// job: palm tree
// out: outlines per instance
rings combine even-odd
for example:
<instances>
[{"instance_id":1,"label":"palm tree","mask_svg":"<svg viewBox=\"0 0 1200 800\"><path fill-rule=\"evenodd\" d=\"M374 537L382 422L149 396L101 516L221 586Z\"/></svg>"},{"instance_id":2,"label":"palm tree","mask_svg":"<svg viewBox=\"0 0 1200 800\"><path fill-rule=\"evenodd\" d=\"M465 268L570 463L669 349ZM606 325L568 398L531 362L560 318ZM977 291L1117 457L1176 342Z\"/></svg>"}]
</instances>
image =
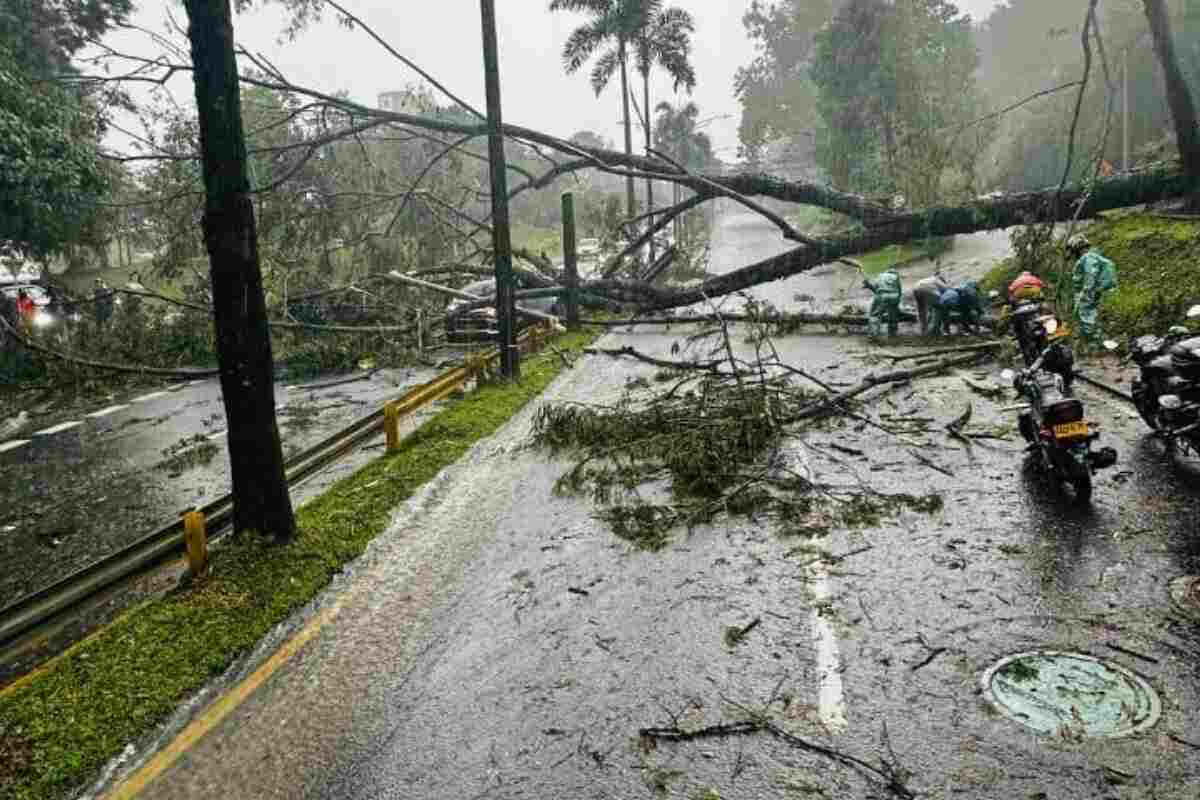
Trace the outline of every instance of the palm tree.
<instances>
[{"instance_id":1,"label":"palm tree","mask_svg":"<svg viewBox=\"0 0 1200 800\"><path fill-rule=\"evenodd\" d=\"M592 18L570 34L564 46L562 55L565 71L569 74L575 73L600 50L607 47L594 63L591 74L591 86L598 97L606 87L613 75L619 70L621 79L621 92L626 155L632 155L632 134L630 116L627 67L630 43L635 42L647 16L646 9L648 4L658 5L656 0L551 0L549 11L569 11L586 13ZM627 212L630 218L637 216L633 177L626 177Z\"/></svg>"},{"instance_id":2,"label":"palm tree","mask_svg":"<svg viewBox=\"0 0 1200 800\"><path fill-rule=\"evenodd\" d=\"M650 0L643 5L644 20L636 41L636 65L643 82L643 124L647 151L652 147L652 126L650 115L649 75L655 64L663 67L674 80L674 89L677 93L681 84L690 95L696 84L695 72L690 60L691 45L690 36L696 29L691 14L679 8L661 8L661 2ZM653 180L646 178L647 211L653 211ZM652 263L655 259L655 247L652 239L649 254Z\"/></svg>"}]
</instances>

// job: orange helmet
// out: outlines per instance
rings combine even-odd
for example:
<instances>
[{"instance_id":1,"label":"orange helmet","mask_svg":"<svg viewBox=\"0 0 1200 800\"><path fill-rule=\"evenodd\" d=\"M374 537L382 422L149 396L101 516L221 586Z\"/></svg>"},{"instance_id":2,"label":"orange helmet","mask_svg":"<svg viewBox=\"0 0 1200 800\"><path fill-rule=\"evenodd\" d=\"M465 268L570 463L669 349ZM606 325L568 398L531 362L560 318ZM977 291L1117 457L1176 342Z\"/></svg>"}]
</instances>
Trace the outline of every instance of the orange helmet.
<instances>
[{"instance_id":1,"label":"orange helmet","mask_svg":"<svg viewBox=\"0 0 1200 800\"><path fill-rule=\"evenodd\" d=\"M1014 300L1034 300L1042 298L1044 286L1044 282L1030 272L1026 271L1021 273L1010 285L1008 290L1010 298Z\"/></svg>"}]
</instances>

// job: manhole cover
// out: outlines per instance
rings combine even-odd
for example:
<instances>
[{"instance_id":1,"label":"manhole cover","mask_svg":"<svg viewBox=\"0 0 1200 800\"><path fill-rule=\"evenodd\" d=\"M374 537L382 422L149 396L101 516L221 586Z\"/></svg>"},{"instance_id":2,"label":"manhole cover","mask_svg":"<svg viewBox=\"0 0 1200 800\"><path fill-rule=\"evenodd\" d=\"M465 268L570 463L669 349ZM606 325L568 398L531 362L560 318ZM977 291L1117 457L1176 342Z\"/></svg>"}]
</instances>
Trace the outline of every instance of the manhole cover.
<instances>
[{"instance_id":1,"label":"manhole cover","mask_svg":"<svg viewBox=\"0 0 1200 800\"><path fill-rule=\"evenodd\" d=\"M1170 596L1175 605L1182 611L1190 616L1200 618L1200 576L1184 576L1172 580L1169 585Z\"/></svg>"},{"instance_id":2,"label":"manhole cover","mask_svg":"<svg viewBox=\"0 0 1200 800\"><path fill-rule=\"evenodd\" d=\"M988 700L1005 715L1040 733L1059 734L1066 738L1128 736L1153 726L1161 714L1161 700L1144 679L1119 665L1083 654L1052 651L1034 651L1007 656L983 675L983 689Z\"/></svg>"}]
</instances>

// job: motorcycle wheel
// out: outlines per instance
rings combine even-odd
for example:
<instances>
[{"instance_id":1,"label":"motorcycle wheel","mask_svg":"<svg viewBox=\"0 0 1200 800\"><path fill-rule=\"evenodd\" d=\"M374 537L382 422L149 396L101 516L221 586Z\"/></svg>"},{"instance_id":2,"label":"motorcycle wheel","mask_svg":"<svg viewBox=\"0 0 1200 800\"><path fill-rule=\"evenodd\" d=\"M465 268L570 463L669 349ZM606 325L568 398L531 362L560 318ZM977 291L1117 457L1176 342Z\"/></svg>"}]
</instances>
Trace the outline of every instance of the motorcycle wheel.
<instances>
[{"instance_id":1,"label":"motorcycle wheel","mask_svg":"<svg viewBox=\"0 0 1200 800\"><path fill-rule=\"evenodd\" d=\"M1161 428L1156 411L1157 401L1144 386L1140 380L1135 380L1132 389L1135 407L1142 418L1151 429L1157 431Z\"/></svg>"},{"instance_id":2,"label":"motorcycle wheel","mask_svg":"<svg viewBox=\"0 0 1200 800\"><path fill-rule=\"evenodd\" d=\"M1085 503L1090 500L1093 488L1093 479L1091 471L1087 465L1072 461L1066 468L1066 481L1071 484L1075 492L1076 500L1081 503Z\"/></svg>"}]
</instances>

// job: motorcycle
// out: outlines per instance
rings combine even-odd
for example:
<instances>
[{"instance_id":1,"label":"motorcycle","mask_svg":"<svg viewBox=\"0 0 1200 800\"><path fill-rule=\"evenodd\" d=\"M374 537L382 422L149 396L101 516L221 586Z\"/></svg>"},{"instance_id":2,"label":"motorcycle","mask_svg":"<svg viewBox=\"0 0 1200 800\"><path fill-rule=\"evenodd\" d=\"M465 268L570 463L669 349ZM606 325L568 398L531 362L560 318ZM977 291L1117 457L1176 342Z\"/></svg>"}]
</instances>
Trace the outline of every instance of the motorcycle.
<instances>
[{"instance_id":1,"label":"motorcycle","mask_svg":"<svg viewBox=\"0 0 1200 800\"><path fill-rule=\"evenodd\" d=\"M1070 333L1053 315L1043 315L1037 306L1023 307L1014 310L1014 330L1026 325L1030 344L1040 344L1041 351L1026 368L1018 372L1006 369L1003 374L1026 402L1019 417L1019 430L1028 444L1027 450L1037 454L1039 467L1061 483L1072 484L1077 501L1086 503L1091 497L1095 472L1116 464L1117 452L1112 448L1091 449L1100 434L1085 417L1082 402L1071 394L1071 380L1073 376L1073 354L1063 341ZM1026 353L1024 341L1021 350Z\"/></svg>"},{"instance_id":2,"label":"motorcycle","mask_svg":"<svg viewBox=\"0 0 1200 800\"><path fill-rule=\"evenodd\" d=\"M1135 406L1143 419L1172 450L1179 447L1186 453L1200 454L1200 336L1194 335L1185 326L1174 326L1162 337L1147 335L1133 338L1129 348L1130 356L1139 368L1139 375L1132 384L1132 395ZM1200 319L1200 305L1195 305L1187 313L1187 319Z\"/></svg>"}]
</instances>

